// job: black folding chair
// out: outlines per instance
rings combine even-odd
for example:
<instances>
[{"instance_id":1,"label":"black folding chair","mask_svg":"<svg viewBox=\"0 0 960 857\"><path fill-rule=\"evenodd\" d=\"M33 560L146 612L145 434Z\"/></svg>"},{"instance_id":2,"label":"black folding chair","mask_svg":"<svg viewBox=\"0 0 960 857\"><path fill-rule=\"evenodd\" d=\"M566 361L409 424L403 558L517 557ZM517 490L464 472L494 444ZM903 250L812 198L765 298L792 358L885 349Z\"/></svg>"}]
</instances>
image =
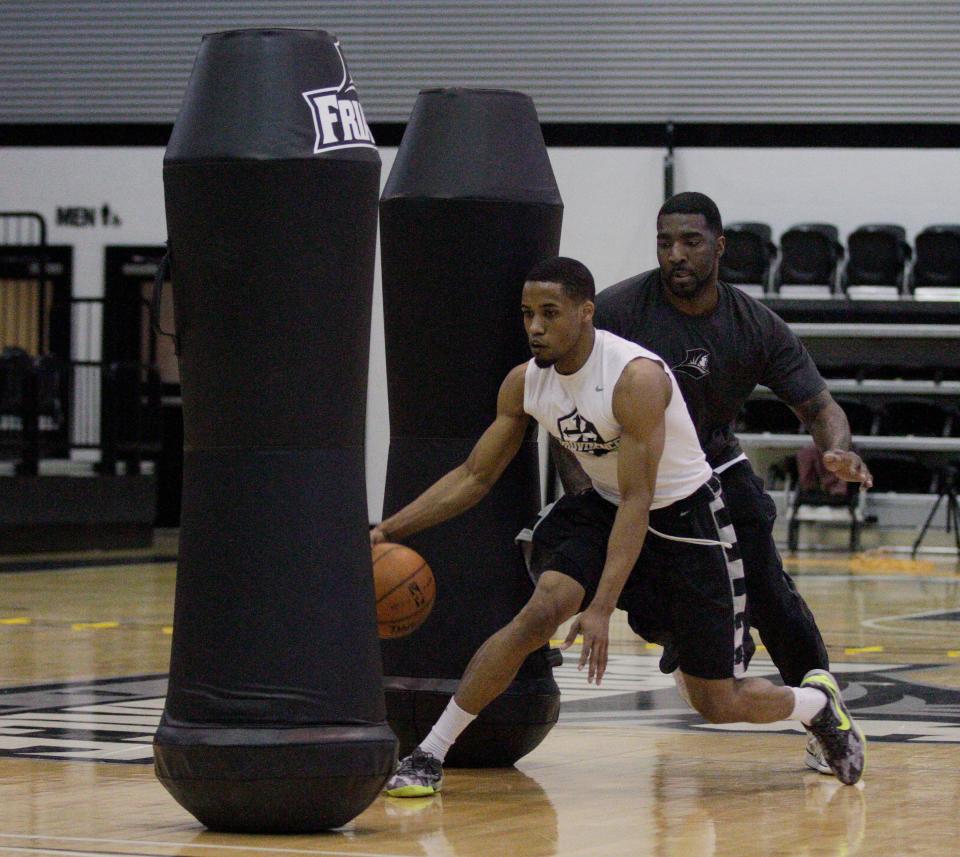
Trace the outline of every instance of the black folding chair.
<instances>
[{"instance_id":1,"label":"black folding chair","mask_svg":"<svg viewBox=\"0 0 960 857\"><path fill-rule=\"evenodd\" d=\"M719 277L723 281L739 287L751 294L758 297L764 294L769 286L772 265L777 255L777 249L772 240L772 233L769 225L757 222L741 222L726 225L724 232L726 247L720 260Z\"/></svg>"},{"instance_id":2,"label":"black folding chair","mask_svg":"<svg viewBox=\"0 0 960 857\"><path fill-rule=\"evenodd\" d=\"M929 225L917 235L915 241L915 260L909 282L910 289L917 299L936 300L960 300L960 224Z\"/></svg>"},{"instance_id":3,"label":"black folding chair","mask_svg":"<svg viewBox=\"0 0 960 857\"><path fill-rule=\"evenodd\" d=\"M805 223L795 225L782 234L780 241L780 262L774 282L774 289L780 293L799 296L819 297L833 293L837 287L839 265L844 256L844 249L840 242L836 226L823 223Z\"/></svg>"},{"instance_id":4,"label":"black folding chair","mask_svg":"<svg viewBox=\"0 0 960 857\"><path fill-rule=\"evenodd\" d=\"M871 224L862 226L848 236L848 256L842 279L843 288L850 298L897 298L904 289L907 263L913 253L906 239L906 232L902 226L891 224Z\"/></svg>"}]
</instances>

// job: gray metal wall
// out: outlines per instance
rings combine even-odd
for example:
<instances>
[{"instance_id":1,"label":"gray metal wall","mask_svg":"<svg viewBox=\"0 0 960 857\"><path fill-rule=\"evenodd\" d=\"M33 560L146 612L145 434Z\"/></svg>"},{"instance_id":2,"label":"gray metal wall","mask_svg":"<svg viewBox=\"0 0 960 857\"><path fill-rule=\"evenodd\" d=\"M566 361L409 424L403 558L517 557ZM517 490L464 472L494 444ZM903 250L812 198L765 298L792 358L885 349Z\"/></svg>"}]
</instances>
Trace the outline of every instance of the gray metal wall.
<instances>
[{"instance_id":1,"label":"gray metal wall","mask_svg":"<svg viewBox=\"0 0 960 857\"><path fill-rule=\"evenodd\" d=\"M458 85L517 88L534 96L542 121L595 122L729 121L960 122L960 1L927 2L782 0L698 0L365 0L334 2L182 0L0 0L0 122L173 122L202 32L253 26L317 26L339 35L371 121L405 121L419 89L429 86Z\"/></svg>"}]
</instances>

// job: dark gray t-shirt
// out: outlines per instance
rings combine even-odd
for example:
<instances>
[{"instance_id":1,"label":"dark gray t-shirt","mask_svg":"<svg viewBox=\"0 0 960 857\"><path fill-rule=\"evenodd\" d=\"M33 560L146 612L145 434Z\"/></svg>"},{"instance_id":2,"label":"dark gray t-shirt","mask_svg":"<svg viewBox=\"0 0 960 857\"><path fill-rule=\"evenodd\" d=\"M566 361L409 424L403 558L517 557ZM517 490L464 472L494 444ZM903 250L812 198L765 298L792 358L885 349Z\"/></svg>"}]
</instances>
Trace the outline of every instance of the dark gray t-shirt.
<instances>
[{"instance_id":1,"label":"dark gray t-shirt","mask_svg":"<svg viewBox=\"0 0 960 857\"><path fill-rule=\"evenodd\" d=\"M741 454L741 449L731 427L741 408L757 384L765 385L789 405L797 405L827 388L809 354L784 321L764 305L733 286L720 282L718 307L704 317L681 314L664 296L658 268L611 286L597 295L595 325L631 340L657 353L671 366L683 394L710 466L717 467Z\"/></svg>"}]
</instances>

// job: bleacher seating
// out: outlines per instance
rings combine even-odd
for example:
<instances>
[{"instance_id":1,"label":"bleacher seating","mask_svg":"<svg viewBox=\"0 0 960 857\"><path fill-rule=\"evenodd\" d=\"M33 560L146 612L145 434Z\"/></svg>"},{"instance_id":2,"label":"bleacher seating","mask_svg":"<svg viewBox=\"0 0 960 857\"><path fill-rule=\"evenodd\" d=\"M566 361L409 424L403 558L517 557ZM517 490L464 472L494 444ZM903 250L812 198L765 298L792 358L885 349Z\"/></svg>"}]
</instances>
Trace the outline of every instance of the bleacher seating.
<instances>
[{"instance_id":1,"label":"bleacher seating","mask_svg":"<svg viewBox=\"0 0 960 857\"><path fill-rule=\"evenodd\" d=\"M768 224L756 222L740 222L726 225L724 232L726 244L725 250L721 258L719 275L721 280L739 287L755 297L760 297L765 293L769 285L772 265L777 256L777 247L772 241L772 231Z\"/></svg>"},{"instance_id":2,"label":"bleacher seating","mask_svg":"<svg viewBox=\"0 0 960 857\"><path fill-rule=\"evenodd\" d=\"M720 261L720 278L756 297L771 295L787 298L827 298L837 295L866 300L900 300L904 295L922 301L960 301L960 224L938 224L927 226L915 236L915 249L908 240L906 230L902 225L891 223L863 224L849 234L846 247L840 242L837 226L829 223L799 223L782 232L779 246L773 241L771 227L761 221L742 221L729 224L725 227L726 249Z\"/></svg>"},{"instance_id":3,"label":"bleacher seating","mask_svg":"<svg viewBox=\"0 0 960 857\"><path fill-rule=\"evenodd\" d=\"M865 400L848 396L839 396L834 396L835 401L844 411L849 423L852 435L875 435L879 434L880 410Z\"/></svg>"},{"instance_id":4,"label":"bleacher seating","mask_svg":"<svg viewBox=\"0 0 960 857\"><path fill-rule=\"evenodd\" d=\"M883 407L880 415L879 434L890 436L942 437L950 437L956 414L955 408L933 400L914 397L904 397L888 401Z\"/></svg>"},{"instance_id":5,"label":"bleacher seating","mask_svg":"<svg viewBox=\"0 0 960 857\"><path fill-rule=\"evenodd\" d=\"M839 264L846 253L839 240L839 234L836 226L824 223L805 223L795 225L782 234L780 241L780 262L774 281L774 290L784 295L829 297L837 288Z\"/></svg>"},{"instance_id":6,"label":"bleacher seating","mask_svg":"<svg viewBox=\"0 0 960 857\"><path fill-rule=\"evenodd\" d=\"M798 417L788 406L778 399L766 398L752 398L745 403L737 422L737 431L759 433L795 434L802 430L802 426Z\"/></svg>"},{"instance_id":7,"label":"bleacher seating","mask_svg":"<svg viewBox=\"0 0 960 857\"><path fill-rule=\"evenodd\" d=\"M902 226L891 224L872 224L859 227L848 238L847 262L843 272L842 286L850 298L877 298L896 299L904 288L907 263L913 253L906 239L906 231Z\"/></svg>"},{"instance_id":8,"label":"bleacher seating","mask_svg":"<svg viewBox=\"0 0 960 857\"><path fill-rule=\"evenodd\" d=\"M863 457L873 476L874 482L874 491L923 494L933 492L935 472L914 455L903 453L870 451L864 453Z\"/></svg>"},{"instance_id":9,"label":"bleacher seating","mask_svg":"<svg viewBox=\"0 0 960 857\"><path fill-rule=\"evenodd\" d=\"M917 300L949 300L960 299L960 224L929 225L917 235L915 241L915 260L909 281L910 290Z\"/></svg>"}]
</instances>

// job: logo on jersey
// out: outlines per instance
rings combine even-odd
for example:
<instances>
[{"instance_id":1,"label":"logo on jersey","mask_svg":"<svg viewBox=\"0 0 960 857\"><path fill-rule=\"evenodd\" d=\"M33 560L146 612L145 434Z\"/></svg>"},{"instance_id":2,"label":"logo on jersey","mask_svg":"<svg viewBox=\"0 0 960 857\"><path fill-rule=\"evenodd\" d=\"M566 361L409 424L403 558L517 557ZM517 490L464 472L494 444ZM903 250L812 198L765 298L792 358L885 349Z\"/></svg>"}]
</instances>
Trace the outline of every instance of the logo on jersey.
<instances>
[{"instance_id":1,"label":"logo on jersey","mask_svg":"<svg viewBox=\"0 0 960 857\"><path fill-rule=\"evenodd\" d=\"M376 148L374 139L365 118L358 94L341 51L339 41L335 41L334 45L342 65L342 78L339 85L301 93L310 107L316 134L313 154L344 148L363 147Z\"/></svg>"},{"instance_id":2,"label":"logo on jersey","mask_svg":"<svg viewBox=\"0 0 960 857\"><path fill-rule=\"evenodd\" d=\"M701 348L695 349L688 349L682 362L672 367L673 372L681 372L696 379L701 379L709 374L709 352Z\"/></svg>"},{"instance_id":3,"label":"logo on jersey","mask_svg":"<svg viewBox=\"0 0 960 857\"><path fill-rule=\"evenodd\" d=\"M593 424L584 418L576 410L570 414L557 420L559 442L565 448L575 452L587 453L597 456L602 456L617 450L620 445L620 438L606 441L602 438Z\"/></svg>"}]
</instances>

